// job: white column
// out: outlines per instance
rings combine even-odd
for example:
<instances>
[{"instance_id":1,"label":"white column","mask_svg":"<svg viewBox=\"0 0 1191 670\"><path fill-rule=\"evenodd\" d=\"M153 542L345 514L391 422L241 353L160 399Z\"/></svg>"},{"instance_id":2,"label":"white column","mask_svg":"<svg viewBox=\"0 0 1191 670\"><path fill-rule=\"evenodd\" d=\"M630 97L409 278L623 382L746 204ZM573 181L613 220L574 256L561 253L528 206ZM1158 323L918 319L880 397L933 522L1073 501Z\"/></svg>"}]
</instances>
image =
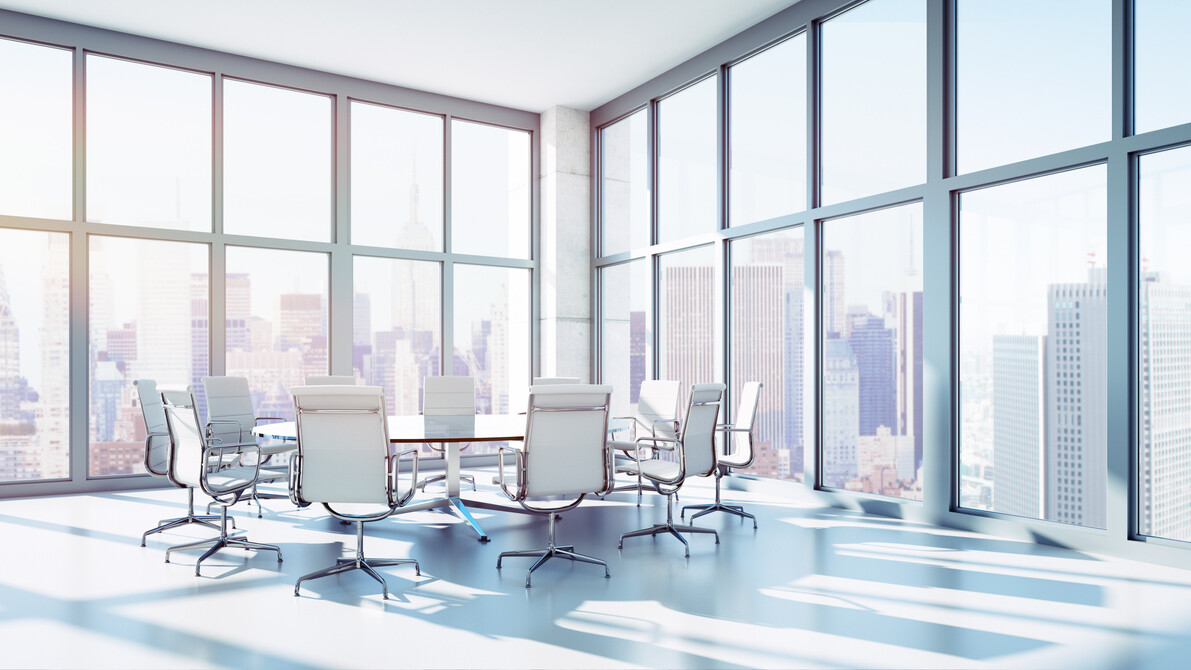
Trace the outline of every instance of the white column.
<instances>
[{"instance_id":1,"label":"white column","mask_svg":"<svg viewBox=\"0 0 1191 670\"><path fill-rule=\"evenodd\" d=\"M541 277L540 300L540 376L573 376L590 383L592 322L590 293L593 261L591 246L590 181L590 113L563 107L553 107L541 115L541 210L540 259Z\"/></svg>"}]
</instances>

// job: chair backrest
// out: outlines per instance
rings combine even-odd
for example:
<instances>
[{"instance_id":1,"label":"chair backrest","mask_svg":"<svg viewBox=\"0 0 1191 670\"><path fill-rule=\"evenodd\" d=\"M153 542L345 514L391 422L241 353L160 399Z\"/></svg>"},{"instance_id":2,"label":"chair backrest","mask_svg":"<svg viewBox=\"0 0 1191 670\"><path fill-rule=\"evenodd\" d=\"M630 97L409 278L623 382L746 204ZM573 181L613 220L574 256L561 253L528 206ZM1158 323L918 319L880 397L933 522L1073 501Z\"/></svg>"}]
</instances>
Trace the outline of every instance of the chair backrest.
<instances>
[{"instance_id":1,"label":"chair backrest","mask_svg":"<svg viewBox=\"0 0 1191 670\"><path fill-rule=\"evenodd\" d=\"M527 496L538 496L591 493L605 490L609 485L611 455L606 445L606 434L611 391L611 385L549 384L531 386L530 390L524 451L526 468L524 485Z\"/></svg>"},{"instance_id":2,"label":"chair backrest","mask_svg":"<svg viewBox=\"0 0 1191 670\"><path fill-rule=\"evenodd\" d=\"M309 386L322 385L355 385L356 381L355 377L351 375L311 375L305 377L305 385Z\"/></svg>"},{"instance_id":3,"label":"chair backrest","mask_svg":"<svg viewBox=\"0 0 1191 670\"><path fill-rule=\"evenodd\" d=\"M533 380L533 385L547 385L570 384L579 384L581 380L577 377L535 377Z\"/></svg>"},{"instance_id":4,"label":"chair backrest","mask_svg":"<svg viewBox=\"0 0 1191 670\"><path fill-rule=\"evenodd\" d=\"M300 463L296 485L299 498L307 502L338 503L366 503L389 504L388 450L389 446L383 389L376 386L311 385L292 388L297 430L297 447Z\"/></svg>"},{"instance_id":5,"label":"chair backrest","mask_svg":"<svg viewBox=\"0 0 1191 670\"><path fill-rule=\"evenodd\" d=\"M159 388L168 430L169 438L172 444L171 457L168 461L167 476L175 485L196 488L201 486L201 475L204 467L203 454L206 444L197 411L193 388L189 386L182 387L164 386Z\"/></svg>"},{"instance_id":6,"label":"chair backrest","mask_svg":"<svg viewBox=\"0 0 1191 670\"><path fill-rule=\"evenodd\" d=\"M654 426L654 436L674 438L676 433L674 421L677 417L679 395L681 387L680 382L668 380L643 380L640 385L636 418L646 426ZM638 432L638 437L643 436Z\"/></svg>"},{"instance_id":7,"label":"chair backrest","mask_svg":"<svg viewBox=\"0 0 1191 670\"><path fill-rule=\"evenodd\" d=\"M160 394L157 388L155 380L142 378L133 381L137 391L143 419L146 430L146 449L144 463L146 469L151 475L162 476L167 475L169 444L167 421Z\"/></svg>"},{"instance_id":8,"label":"chair backrest","mask_svg":"<svg viewBox=\"0 0 1191 670\"><path fill-rule=\"evenodd\" d=\"M211 426L211 436L219 438L225 445L252 440L251 429L256 421L247 378L237 376L212 376L201 378L206 393L208 421L228 421L237 424L217 423Z\"/></svg>"},{"instance_id":9,"label":"chair backrest","mask_svg":"<svg viewBox=\"0 0 1191 670\"><path fill-rule=\"evenodd\" d=\"M712 474L716 467L715 436L721 401L726 385L719 383L710 384L695 384L691 388L686 415L682 425L682 436L685 476L706 476Z\"/></svg>"},{"instance_id":10,"label":"chair backrest","mask_svg":"<svg viewBox=\"0 0 1191 670\"><path fill-rule=\"evenodd\" d=\"M733 460L737 461L742 458L751 464L753 457L751 432L754 426L758 408L760 391L763 385L759 382L751 381L745 383L741 390L740 399L736 413L733 419L733 427L739 429L746 429L750 432L734 432L728 433L728 439L732 440L733 446L732 454Z\"/></svg>"},{"instance_id":11,"label":"chair backrest","mask_svg":"<svg viewBox=\"0 0 1191 670\"><path fill-rule=\"evenodd\" d=\"M423 405L423 415L474 415L476 411L475 388L475 381L473 377L467 376L429 376L424 378Z\"/></svg>"}]
</instances>

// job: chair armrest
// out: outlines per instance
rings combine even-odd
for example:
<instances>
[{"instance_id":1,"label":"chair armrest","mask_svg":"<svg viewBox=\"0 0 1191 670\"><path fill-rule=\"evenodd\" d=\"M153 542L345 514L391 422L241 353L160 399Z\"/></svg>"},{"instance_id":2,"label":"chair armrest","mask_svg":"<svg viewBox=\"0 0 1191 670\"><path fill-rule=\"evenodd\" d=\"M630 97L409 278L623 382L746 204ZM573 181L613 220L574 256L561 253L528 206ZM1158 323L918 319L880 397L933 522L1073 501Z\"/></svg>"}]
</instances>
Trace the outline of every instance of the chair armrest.
<instances>
[{"instance_id":1,"label":"chair armrest","mask_svg":"<svg viewBox=\"0 0 1191 670\"><path fill-rule=\"evenodd\" d=\"M498 483L505 495L512 500L519 500L523 498L524 476L524 463L523 459L524 455L522 450L505 445L498 448ZM520 475L518 490L515 494L510 492L505 482L503 452L507 452L514 453L516 460L517 470Z\"/></svg>"},{"instance_id":2,"label":"chair armrest","mask_svg":"<svg viewBox=\"0 0 1191 670\"><path fill-rule=\"evenodd\" d=\"M652 443L647 448L669 451L673 451L682 446L677 439L658 437L647 437L638 438L636 441L636 448L634 454L634 459L639 463L643 461L641 451L643 442L648 442ZM671 446L667 446L657 443L671 443Z\"/></svg>"},{"instance_id":3,"label":"chair armrest","mask_svg":"<svg viewBox=\"0 0 1191 670\"><path fill-rule=\"evenodd\" d=\"M260 448L254 443L238 443L227 445L220 444L207 446L203 452L203 464L208 463L213 455L218 454L217 460L221 463L225 453L231 450L241 454L246 450L251 451L255 450L257 455L256 462L253 467L254 473L249 486L259 478ZM213 487L208 480L208 468L204 466L200 474L200 482L203 489L209 495L215 496L242 491L248 487L228 488L224 489Z\"/></svg>"},{"instance_id":4,"label":"chair armrest","mask_svg":"<svg viewBox=\"0 0 1191 670\"><path fill-rule=\"evenodd\" d=\"M240 422L232 420L209 420L205 426L208 438L212 438L211 429L214 425L218 425L222 424L235 426L239 434L242 436L243 431L243 427Z\"/></svg>"},{"instance_id":5,"label":"chair armrest","mask_svg":"<svg viewBox=\"0 0 1191 670\"><path fill-rule=\"evenodd\" d=\"M396 498L390 498L391 503L399 507L405 504L414 494L417 486L419 455L418 449L412 448L400 452L390 457L391 465L389 470L391 495L396 495ZM399 471L401 457L412 454L413 458L411 486L408 491L402 496L399 485Z\"/></svg>"},{"instance_id":6,"label":"chair armrest","mask_svg":"<svg viewBox=\"0 0 1191 670\"><path fill-rule=\"evenodd\" d=\"M146 434L145 444L144 464L146 471L153 475L158 476L166 473L164 472L157 472L152 469L149 459L152 439L156 437L170 438L168 432L164 433L158 432L151 432ZM168 449L167 451L167 459L169 458Z\"/></svg>"}]
</instances>

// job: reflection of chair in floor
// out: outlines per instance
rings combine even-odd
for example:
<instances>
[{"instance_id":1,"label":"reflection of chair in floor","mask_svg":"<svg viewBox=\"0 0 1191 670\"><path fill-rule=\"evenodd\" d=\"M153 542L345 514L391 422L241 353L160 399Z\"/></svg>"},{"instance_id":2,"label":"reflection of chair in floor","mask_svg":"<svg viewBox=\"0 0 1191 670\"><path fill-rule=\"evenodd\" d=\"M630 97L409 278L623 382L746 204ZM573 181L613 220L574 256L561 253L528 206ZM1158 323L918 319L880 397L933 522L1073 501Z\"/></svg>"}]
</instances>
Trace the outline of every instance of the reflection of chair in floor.
<instances>
[{"instance_id":1,"label":"reflection of chair in floor","mask_svg":"<svg viewBox=\"0 0 1191 670\"><path fill-rule=\"evenodd\" d=\"M279 564L282 559L279 547L247 541L240 532L234 536L227 534L228 520L227 509L256 484L260 469L260 447L254 443L225 443L216 438L208 439L198 417L193 389L188 386L184 390L170 389L161 392L171 444L167 475L175 485L201 488L220 508L220 534L217 538L170 547L166 550L165 561L170 563L170 553L176 550L207 548L206 552L196 561L195 574L199 576L201 563L220 549L227 547L276 551ZM225 457L232 455L241 456L247 453L256 457L253 465L224 466Z\"/></svg>"},{"instance_id":2,"label":"reflection of chair in floor","mask_svg":"<svg viewBox=\"0 0 1191 670\"><path fill-rule=\"evenodd\" d=\"M653 483L657 491L667 497L666 523L627 533L621 536L620 547L623 548L623 540L629 537L649 536L667 532L682 540L689 558L689 543L680 533L712 533L719 544L718 534L714 530L686 525L674 525L672 517L673 502L672 497L683 484L687 476L708 476L716 470L715 435L720 403L725 385L717 384L695 384L691 389L687 412L679 435L675 438L653 437L641 437L636 441L657 450L676 452L676 460L672 461L657 458L645 459L639 449L635 461L627 467L629 472L639 472Z\"/></svg>"},{"instance_id":3,"label":"reflection of chair in floor","mask_svg":"<svg viewBox=\"0 0 1191 670\"><path fill-rule=\"evenodd\" d=\"M538 559L528 570L525 586L530 588L532 573L552 558L564 558L569 560L604 565L607 578L610 574L605 561L575 552L573 546L557 546L555 540L555 520L559 512L579 506L586 494L606 491L612 486L612 453L606 444L608 408L612 387L607 385L533 385L530 390L525 439L521 448L500 447L498 484L509 498L520 503L526 510L548 516L548 544L544 549L502 552L497 560L498 570L506 557L533 557ZM529 503L532 498L574 497L573 501L550 507L539 506L548 501ZM516 457L515 471L506 479L504 456L508 452Z\"/></svg>"},{"instance_id":4,"label":"reflection of chair in floor","mask_svg":"<svg viewBox=\"0 0 1191 670\"><path fill-rule=\"evenodd\" d=\"M146 430L144 465L147 472L154 477L166 477L167 473L170 443L166 417L160 394L157 389L155 379L138 379L133 381L138 393L139 401ZM187 515L183 517L161 520L158 526L145 532L142 537L141 547L145 546L148 535L193 523L204 525L218 530L219 526L211 521L219 519L219 515L206 515L196 516L194 512L194 487L187 486L188 502Z\"/></svg>"},{"instance_id":5,"label":"reflection of chair in floor","mask_svg":"<svg viewBox=\"0 0 1191 670\"><path fill-rule=\"evenodd\" d=\"M209 436L220 439L225 443L244 443L256 440L251 430L262 421L283 421L281 417L258 417L255 413L247 378L238 376L208 376L201 379L206 394L208 419L206 426ZM283 479L286 475L286 467L272 468L267 465L273 456L294 451L293 443L284 441L266 442L260 448L262 470L259 483L268 483ZM289 495L261 492L254 485L248 499L257 503L259 519L262 515L260 499L286 499Z\"/></svg>"},{"instance_id":6,"label":"reflection of chair in floor","mask_svg":"<svg viewBox=\"0 0 1191 670\"><path fill-rule=\"evenodd\" d=\"M639 389L637 408L634 416L617 418L631 421L628 439L614 439L608 444L630 459L637 459L639 439L647 436L673 438L678 430L676 417L680 388L679 381L661 380L646 380L641 382ZM638 475L636 484L617 486L613 491L637 491L637 505L640 505L645 485L640 471L629 466L617 467L618 472L634 472Z\"/></svg>"},{"instance_id":7,"label":"reflection of chair in floor","mask_svg":"<svg viewBox=\"0 0 1191 670\"><path fill-rule=\"evenodd\" d=\"M755 457L752 435L759 401L759 393L762 386L760 382L751 381L745 383L742 389L740 403L734 418L734 423L717 426L717 430L724 433L723 452L717 453L717 467L715 471L715 502L711 504L688 505L683 507L679 517L685 518L685 510L692 509L702 510L692 516L691 521L709 513L719 511L746 518L752 519L754 530L757 526L755 516L743 511L743 507L738 505L726 505L721 502L721 479L730 474L732 468L746 468L751 465Z\"/></svg>"},{"instance_id":8,"label":"reflection of chair in floor","mask_svg":"<svg viewBox=\"0 0 1191 670\"><path fill-rule=\"evenodd\" d=\"M475 381L472 376L429 376L424 378L422 415L427 416L472 416L476 415ZM420 482L419 487L424 491L427 484L446 480L446 474L427 477ZM476 491L476 486L474 477L461 473L460 479L469 482ZM433 443L426 443L429 448L440 453L444 453L444 446ZM471 444L466 442L458 447L461 451Z\"/></svg>"},{"instance_id":9,"label":"reflection of chair in floor","mask_svg":"<svg viewBox=\"0 0 1191 670\"><path fill-rule=\"evenodd\" d=\"M290 479L291 496L296 504L322 503L328 512L338 519L356 523L357 538L355 558L338 558L335 565L301 576L295 584L294 595L298 596L301 582L360 569L381 583L384 598L388 598L387 584L374 567L411 564L420 576L420 567L414 559L366 559L363 550L363 523L387 518L412 497L417 479L418 454L415 448L390 456L383 388L373 386L305 386L292 389L297 422L298 452L291 462ZM399 459L405 455L413 456L412 478L409 491L399 496L398 477ZM372 513L350 514L339 508L341 504L364 504L380 508Z\"/></svg>"}]
</instances>

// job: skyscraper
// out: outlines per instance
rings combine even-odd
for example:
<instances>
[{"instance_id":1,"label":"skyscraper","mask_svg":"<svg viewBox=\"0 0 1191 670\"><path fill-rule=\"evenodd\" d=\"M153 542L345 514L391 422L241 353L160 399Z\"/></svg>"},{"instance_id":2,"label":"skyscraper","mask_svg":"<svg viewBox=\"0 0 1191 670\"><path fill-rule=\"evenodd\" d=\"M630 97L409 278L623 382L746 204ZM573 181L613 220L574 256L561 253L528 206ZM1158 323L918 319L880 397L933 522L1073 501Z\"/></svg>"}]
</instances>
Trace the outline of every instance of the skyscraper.
<instances>
[{"instance_id":1,"label":"skyscraper","mask_svg":"<svg viewBox=\"0 0 1191 670\"><path fill-rule=\"evenodd\" d=\"M1191 357L1191 286L1168 283L1157 272L1143 275L1139 298L1140 325L1139 330L1140 357L1139 476L1141 487L1141 530L1143 534L1186 541L1191 540L1191 388L1187 373Z\"/></svg>"},{"instance_id":2,"label":"skyscraper","mask_svg":"<svg viewBox=\"0 0 1191 670\"><path fill-rule=\"evenodd\" d=\"M1032 518L1044 518L1045 462L1047 431L1046 379L1047 375L1046 337L1039 335L993 335L993 461L995 477L992 510Z\"/></svg>"},{"instance_id":3,"label":"skyscraper","mask_svg":"<svg viewBox=\"0 0 1191 670\"><path fill-rule=\"evenodd\" d=\"M837 337L828 337L824 342L823 401L822 417L823 461L822 468L824 485L843 489L858 474L857 443L859 432L859 375L856 359L848 340Z\"/></svg>"},{"instance_id":4,"label":"skyscraper","mask_svg":"<svg viewBox=\"0 0 1191 670\"><path fill-rule=\"evenodd\" d=\"M846 326L846 298L845 291L846 267L844 257L841 251L835 250L829 250L824 254L823 273L823 290L830 299L825 299L823 316L825 330L829 333L844 333Z\"/></svg>"},{"instance_id":5,"label":"skyscraper","mask_svg":"<svg viewBox=\"0 0 1191 670\"><path fill-rule=\"evenodd\" d=\"M1105 268L1092 268L1086 283L1051 284L1048 289L1047 410L1047 519L1103 529L1106 523L1107 451L1107 289Z\"/></svg>"},{"instance_id":6,"label":"skyscraper","mask_svg":"<svg viewBox=\"0 0 1191 670\"><path fill-rule=\"evenodd\" d=\"M884 426L893 431L898 429L896 410L896 381L894 361L896 332L886 327L884 319L870 314L850 318L850 333L848 340L856 359L858 375L859 411L859 435L875 436L879 427Z\"/></svg>"}]
</instances>

